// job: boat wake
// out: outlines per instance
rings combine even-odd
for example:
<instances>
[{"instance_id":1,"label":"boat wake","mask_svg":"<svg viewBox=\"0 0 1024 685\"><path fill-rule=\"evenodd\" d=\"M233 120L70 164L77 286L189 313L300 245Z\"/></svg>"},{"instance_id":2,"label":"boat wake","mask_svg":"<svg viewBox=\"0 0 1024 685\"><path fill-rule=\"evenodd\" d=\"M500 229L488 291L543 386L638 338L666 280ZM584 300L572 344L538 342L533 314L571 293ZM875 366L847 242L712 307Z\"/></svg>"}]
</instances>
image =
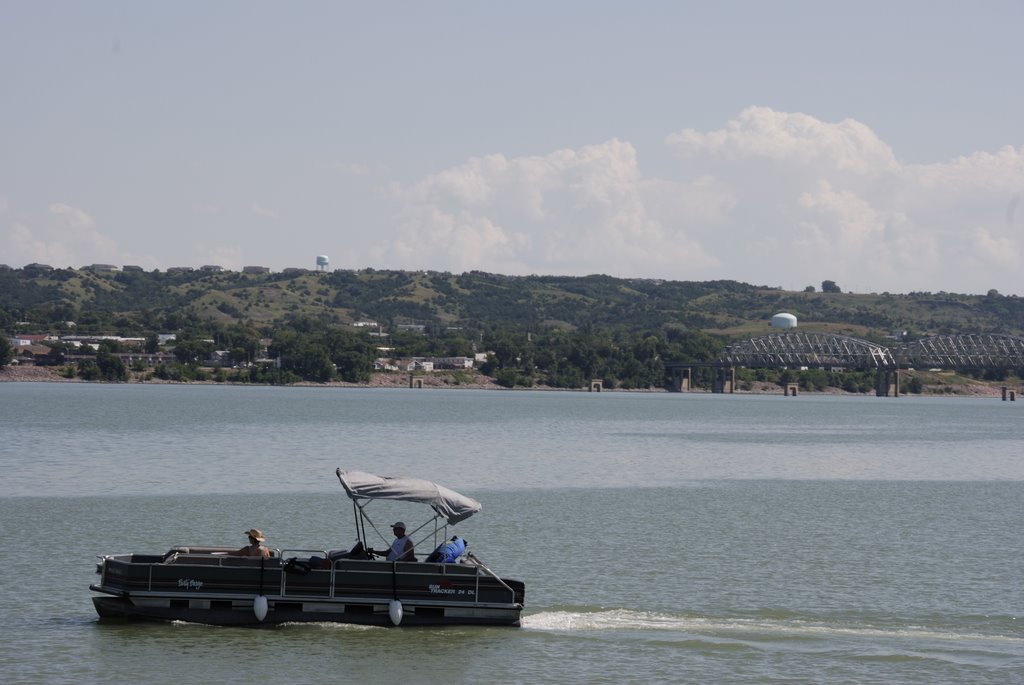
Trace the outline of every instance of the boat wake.
<instances>
[{"instance_id":1,"label":"boat wake","mask_svg":"<svg viewBox=\"0 0 1024 685\"><path fill-rule=\"evenodd\" d=\"M277 627L284 629L303 629L314 628L326 630L333 630L349 632L357 632L380 631L387 630L387 628L378 626L341 623L326 621L315 621L313 622L286 622L281 624Z\"/></svg>"},{"instance_id":2,"label":"boat wake","mask_svg":"<svg viewBox=\"0 0 1024 685\"><path fill-rule=\"evenodd\" d=\"M1014 649L1024 649L1024 635L1015 630L994 633L951 629L947 626L931 626L904 624L875 625L856 620L815 620L784 614L747 617L712 617L697 615L639 611L626 609L600 609L576 607L541 612L522 616L522 627L527 630L558 633L598 633L602 632L653 633L675 633L696 637L728 638L754 642L834 639L838 637L893 640L978 642L1001 643Z\"/></svg>"}]
</instances>

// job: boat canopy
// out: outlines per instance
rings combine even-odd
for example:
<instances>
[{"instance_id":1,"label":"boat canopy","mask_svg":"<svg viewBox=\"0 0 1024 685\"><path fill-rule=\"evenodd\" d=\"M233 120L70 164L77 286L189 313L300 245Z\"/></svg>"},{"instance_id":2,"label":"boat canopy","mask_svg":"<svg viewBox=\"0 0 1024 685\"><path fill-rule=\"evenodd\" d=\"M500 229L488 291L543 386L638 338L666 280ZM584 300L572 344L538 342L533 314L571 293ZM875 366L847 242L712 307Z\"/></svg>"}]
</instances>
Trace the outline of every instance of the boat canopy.
<instances>
[{"instance_id":1,"label":"boat canopy","mask_svg":"<svg viewBox=\"0 0 1024 685\"><path fill-rule=\"evenodd\" d=\"M414 478L381 476L361 471L346 471L338 468L335 473L351 500L368 499L382 499L408 501L427 504L451 526L479 512L482 506L478 501L442 486L426 480Z\"/></svg>"}]
</instances>

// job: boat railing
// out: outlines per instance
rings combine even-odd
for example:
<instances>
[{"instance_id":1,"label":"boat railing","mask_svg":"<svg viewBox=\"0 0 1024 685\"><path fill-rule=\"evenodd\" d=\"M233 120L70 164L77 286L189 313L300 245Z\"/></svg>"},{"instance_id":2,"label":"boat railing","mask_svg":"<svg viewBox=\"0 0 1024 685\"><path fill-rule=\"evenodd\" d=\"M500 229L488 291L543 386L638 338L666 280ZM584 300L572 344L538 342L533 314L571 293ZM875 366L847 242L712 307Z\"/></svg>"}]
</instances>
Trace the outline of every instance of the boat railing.
<instances>
[{"instance_id":1,"label":"boat railing","mask_svg":"<svg viewBox=\"0 0 1024 685\"><path fill-rule=\"evenodd\" d=\"M304 556L308 558L315 555L320 556L326 559L328 555L328 551L321 549L307 549L285 548L280 550L280 554L281 558L286 559L294 557L297 558Z\"/></svg>"},{"instance_id":2,"label":"boat railing","mask_svg":"<svg viewBox=\"0 0 1024 685\"><path fill-rule=\"evenodd\" d=\"M169 550L168 555L172 553L191 554L225 554L237 550L237 547L211 546L181 545L173 547Z\"/></svg>"},{"instance_id":3,"label":"boat railing","mask_svg":"<svg viewBox=\"0 0 1024 685\"><path fill-rule=\"evenodd\" d=\"M237 556L229 554L238 548L189 546L173 547L163 556L163 563L170 564L221 565L235 566L240 565L248 565L252 562L259 561L260 557ZM278 548L270 548L270 558L279 563L283 552Z\"/></svg>"},{"instance_id":4,"label":"boat railing","mask_svg":"<svg viewBox=\"0 0 1024 685\"><path fill-rule=\"evenodd\" d=\"M475 566L497 581L501 585L510 592L513 604L516 600L516 592L501 578L485 565L470 551L466 551L465 555L471 564ZM477 581L477 596L479 596L479 575Z\"/></svg>"},{"instance_id":5,"label":"boat railing","mask_svg":"<svg viewBox=\"0 0 1024 685\"><path fill-rule=\"evenodd\" d=\"M422 561L397 562L349 557L330 559L330 552L319 549L287 549L282 550L282 568L285 572L280 575L280 597L295 596L295 590L290 587L293 582L292 578L301 578L313 572L328 572L328 579L326 590L326 597L337 598L337 589L342 578L351 573L372 573L392 575L397 568L401 574L421 575L427 579L446 575L449 569L454 572L458 569L472 570L475 577L474 595L481 598L481 578L491 577L510 594L510 603L517 604L517 595L515 590L471 553L467 552L459 563L428 562ZM305 586L300 584L299 594L303 593Z\"/></svg>"}]
</instances>

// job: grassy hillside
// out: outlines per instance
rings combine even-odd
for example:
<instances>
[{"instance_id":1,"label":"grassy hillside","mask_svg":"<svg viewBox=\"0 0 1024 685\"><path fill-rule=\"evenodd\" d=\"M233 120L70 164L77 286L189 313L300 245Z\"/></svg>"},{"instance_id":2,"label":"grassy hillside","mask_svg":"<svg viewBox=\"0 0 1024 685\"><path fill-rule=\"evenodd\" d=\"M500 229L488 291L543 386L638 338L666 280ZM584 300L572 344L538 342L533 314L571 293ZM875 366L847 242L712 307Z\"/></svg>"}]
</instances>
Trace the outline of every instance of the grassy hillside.
<instances>
[{"instance_id":1,"label":"grassy hillside","mask_svg":"<svg viewBox=\"0 0 1024 685\"><path fill-rule=\"evenodd\" d=\"M377 270L256 274L195 272L188 273L14 269L0 271L0 328L45 329L73 320L81 331L115 328L120 331L172 329L183 320L210 320L267 327L302 317L340 326L359 321L375 321L387 327L413 323L437 330L454 327L470 331L622 328L639 331L672 328L704 331L734 338L767 333L771 315L784 310L798 316L801 328L879 339L897 331L908 331L911 337L936 334L981 333L1024 334L1024 300L1015 296L940 293L878 294L791 292L732 281L697 282L615 278L599 275L583 277L534 276L516 277L478 272L467 273L384 271Z\"/></svg>"}]
</instances>

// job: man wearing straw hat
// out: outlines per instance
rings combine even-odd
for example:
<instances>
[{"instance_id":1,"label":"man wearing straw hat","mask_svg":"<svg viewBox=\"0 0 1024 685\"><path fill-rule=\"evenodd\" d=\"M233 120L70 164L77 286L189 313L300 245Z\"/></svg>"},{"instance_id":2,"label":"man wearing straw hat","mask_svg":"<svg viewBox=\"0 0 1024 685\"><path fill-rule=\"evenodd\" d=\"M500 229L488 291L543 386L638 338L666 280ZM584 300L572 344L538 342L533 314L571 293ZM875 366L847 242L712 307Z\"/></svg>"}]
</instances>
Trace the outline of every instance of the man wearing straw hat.
<instances>
[{"instance_id":1,"label":"man wearing straw hat","mask_svg":"<svg viewBox=\"0 0 1024 685\"><path fill-rule=\"evenodd\" d=\"M250 544L235 551L226 553L232 556L265 557L270 557L270 550L262 544L266 540L263 534L259 529L251 528L245 533L248 537Z\"/></svg>"}]
</instances>

